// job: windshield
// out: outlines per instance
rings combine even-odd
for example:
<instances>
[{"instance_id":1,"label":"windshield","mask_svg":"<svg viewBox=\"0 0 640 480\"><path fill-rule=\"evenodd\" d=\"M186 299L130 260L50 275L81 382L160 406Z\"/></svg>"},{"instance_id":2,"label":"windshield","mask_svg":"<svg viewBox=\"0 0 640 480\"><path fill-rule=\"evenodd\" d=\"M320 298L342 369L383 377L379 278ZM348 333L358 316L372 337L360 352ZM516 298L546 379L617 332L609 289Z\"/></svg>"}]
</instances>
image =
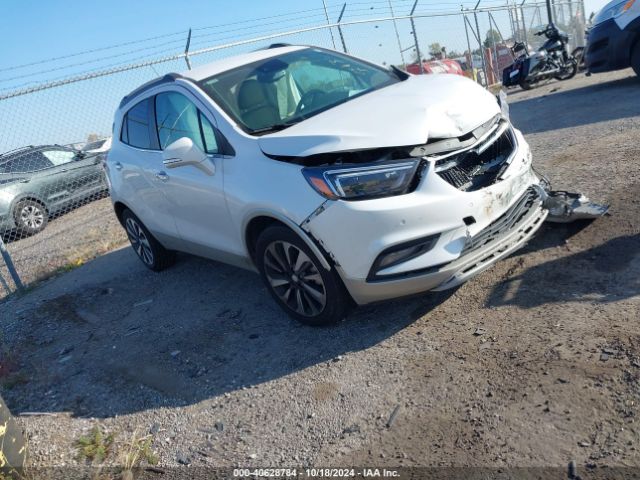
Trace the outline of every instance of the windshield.
<instances>
[{"instance_id":1,"label":"windshield","mask_svg":"<svg viewBox=\"0 0 640 480\"><path fill-rule=\"evenodd\" d=\"M269 58L218 74L200 82L201 87L220 107L249 133L265 133L282 129L363 94L400 81L401 77L383 68L337 53L315 48L309 48Z\"/></svg>"}]
</instances>

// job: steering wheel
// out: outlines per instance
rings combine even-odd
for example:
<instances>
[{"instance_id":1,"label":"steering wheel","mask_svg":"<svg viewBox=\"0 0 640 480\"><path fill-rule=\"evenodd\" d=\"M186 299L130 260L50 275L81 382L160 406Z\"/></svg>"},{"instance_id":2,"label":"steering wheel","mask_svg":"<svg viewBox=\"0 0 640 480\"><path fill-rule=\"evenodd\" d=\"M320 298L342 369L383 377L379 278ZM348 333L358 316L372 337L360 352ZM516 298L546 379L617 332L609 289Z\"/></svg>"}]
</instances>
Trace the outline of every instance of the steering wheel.
<instances>
[{"instance_id":1,"label":"steering wheel","mask_svg":"<svg viewBox=\"0 0 640 480\"><path fill-rule=\"evenodd\" d=\"M320 96L325 95L325 92L319 89L311 89L303 94L296 108L295 115L302 113L307 107L314 104Z\"/></svg>"}]
</instances>

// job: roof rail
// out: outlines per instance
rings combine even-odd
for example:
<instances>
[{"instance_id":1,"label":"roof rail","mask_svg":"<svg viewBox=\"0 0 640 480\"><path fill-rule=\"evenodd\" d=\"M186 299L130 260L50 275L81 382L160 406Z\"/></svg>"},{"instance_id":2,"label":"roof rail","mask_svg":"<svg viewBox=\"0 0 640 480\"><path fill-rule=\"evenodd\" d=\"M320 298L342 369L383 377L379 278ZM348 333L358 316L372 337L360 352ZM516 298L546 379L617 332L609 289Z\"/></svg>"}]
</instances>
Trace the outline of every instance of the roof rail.
<instances>
[{"instance_id":1,"label":"roof rail","mask_svg":"<svg viewBox=\"0 0 640 480\"><path fill-rule=\"evenodd\" d=\"M32 149L37 147L32 145L28 145L28 146L19 147L15 149L6 152L0 153L0 158L12 154L16 154L24 150Z\"/></svg>"},{"instance_id":2,"label":"roof rail","mask_svg":"<svg viewBox=\"0 0 640 480\"><path fill-rule=\"evenodd\" d=\"M128 94L122 99L119 105L119 108L122 108L129 100L147 90L160 85L173 82L179 78L183 78L183 76L177 73L170 73L163 76L164 77L157 78L145 83Z\"/></svg>"}]
</instances>

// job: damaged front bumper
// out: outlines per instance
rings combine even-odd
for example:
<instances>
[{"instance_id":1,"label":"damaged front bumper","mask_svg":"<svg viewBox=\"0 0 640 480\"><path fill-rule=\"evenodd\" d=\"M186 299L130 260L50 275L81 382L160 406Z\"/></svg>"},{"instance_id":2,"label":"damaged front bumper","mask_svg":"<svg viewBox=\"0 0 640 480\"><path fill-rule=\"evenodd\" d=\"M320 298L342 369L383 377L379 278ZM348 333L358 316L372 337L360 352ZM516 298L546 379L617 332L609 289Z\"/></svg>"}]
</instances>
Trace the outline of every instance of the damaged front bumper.
<instances>
[{"instance_id":1,"label":"damaged front bumper","mask_svg":"<svg viewBox=\"0 0 640 480\"><path fill-rule=\"evenodd\" d=\"M322 212L309 218L303 226L324 248L332 258L349 292L359 305L431 290L452 288L464 282L524 245L540 227L547 215L538 187L540 180L532 170L529 147L520 133L514 130L516 145L507 167L501 174L500 180L483 188L470 189L462 182L457 184L439 171L437 162L430 162L423 172L419 185L412 193L391 197L353 202L343 201L328 202ZM379 268L381 255L396 247L422 242L427 246L405 261L394 262L383 268Z\"/></svg>"}]
</instances>

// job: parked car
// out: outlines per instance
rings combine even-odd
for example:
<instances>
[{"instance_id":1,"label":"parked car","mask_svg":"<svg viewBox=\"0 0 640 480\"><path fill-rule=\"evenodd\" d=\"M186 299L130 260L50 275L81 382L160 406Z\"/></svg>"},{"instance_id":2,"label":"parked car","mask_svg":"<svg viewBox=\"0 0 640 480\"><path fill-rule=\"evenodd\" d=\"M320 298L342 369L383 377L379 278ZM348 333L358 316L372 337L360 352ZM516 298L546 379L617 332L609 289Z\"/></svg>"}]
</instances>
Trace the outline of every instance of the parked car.
<instances>
[{"instance_id":1,"label":"parked car","mask_svg":"<svg viewBox=\"0 0 640 480\"><path fill-rule=\"evenodd\" d=\"M462 67L460 63L453 59L444 59L442 60L437 60L423 61L423 69L425 74L448 73L450 74L465 75ZM422 73L420 67L420 63L415 63L407 65L406 70L408 72L417 75Z\"/></svg>"},{"instance_id":2,"label":"parked car","mask_svg":"<svg viewBox=\"0 0 640 480\"><path fill-rule=\"evenodd\" d=\"M112 141L110 137L97 140L92 142L86 143L79 149L86 153L93 153L106 154L110 150Z\"/></svg>"},{"instance_id":3,"label":"parked car","mask_svg":"<svg viewBox=\"0 0 640 480\"><path fill-rule=\"evenodd\" d=\"M77 206L106 192L107 186L105 173L99 155L86 153L69 147L57 145L42 145L25 147L0 155L0 234L11 231L17 236L32 235L39 232L45 228L50 217Z\"/></svg>"},{"instance_id":4,"label":"parked car","mask_svg":"<svg viewBox=\"0 0 640 480\"><path fill-rule=\"evenodd\" d=\"M585 64L589 73L597 73L627 68L631 66L640 77L640 0L612 0L603 7L595 16L587 32L587 44L585 54Z\"/></svg>"},{"instance_id":5,"label":"parked car","mask_svg":"<svg viewBox=\"0 0 640 480\"><path fill-rule=\"evenodd\" d=\"M307 324L327 324L344 318L352 304L363 304L428 291L454 288L524 245L540 227L548 212L543 206L544 185L532 169L532 154L523 136L502 113L496 98L468 78L457 75L411 75L394 68L388 69L354 57L315 47L283 46L229 58L179 74L171 74L145 84L125 97L116 112L112 147L106 162L114 207L137 255L150 270L162 270L174 261L174 251L182 251L258 271L275 301L291 316Z\"/></svg>"}]
</instances>

